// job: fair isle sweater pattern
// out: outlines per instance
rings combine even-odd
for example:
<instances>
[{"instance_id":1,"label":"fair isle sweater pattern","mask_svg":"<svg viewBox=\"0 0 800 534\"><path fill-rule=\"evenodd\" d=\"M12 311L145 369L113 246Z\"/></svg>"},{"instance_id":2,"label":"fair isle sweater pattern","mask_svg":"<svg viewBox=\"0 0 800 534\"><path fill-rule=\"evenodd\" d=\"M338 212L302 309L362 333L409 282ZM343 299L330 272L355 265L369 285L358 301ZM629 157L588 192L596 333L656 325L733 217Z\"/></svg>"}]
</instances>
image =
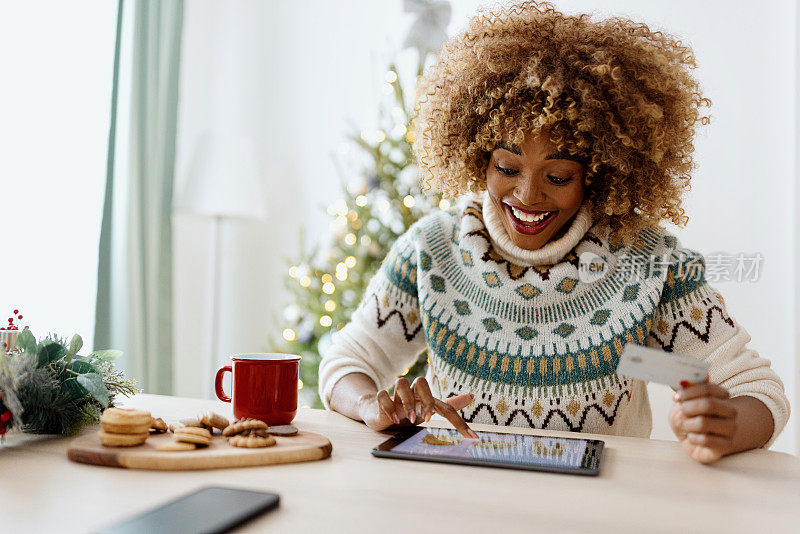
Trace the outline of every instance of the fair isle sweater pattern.
<instances>
[{"instance_id":1,"label":"fair isle sweater pattern","mask_svg":"<svg viewBox=\"0 0 800 534\"><path fill-rule=\"evenodd\" d=\"M615 369L626 343L643 344L711 360L715 381L746 391L756 377L755 395L768 405L776 418L776 431L788 408L780 381L769 368L769 362L751 354L733 354L723 346L742 331L726 311L722 296L705 281L703 256L694 251L680 247L677 239L662 228L642 230L632 245L610 242L606 234L593 227L558 262L548 265L517 265L495 248L479 202L471 201L460 211L438 213L424 218L398 239L370 284L361 305L325 357L321 369L321 391L326 405L332 383L346 372L362 371L384 388L427 347L429 358L428 378L434 393L444 398L470 392L477 398L460 413L469 422L649 437L652 424L645 382L616 375ZM587 252L603 258L607 265L607 274L597 281L583 282L578 273L581 255ZM747 364L733 362L746 356Z\"/></svg>"}]
</instances>

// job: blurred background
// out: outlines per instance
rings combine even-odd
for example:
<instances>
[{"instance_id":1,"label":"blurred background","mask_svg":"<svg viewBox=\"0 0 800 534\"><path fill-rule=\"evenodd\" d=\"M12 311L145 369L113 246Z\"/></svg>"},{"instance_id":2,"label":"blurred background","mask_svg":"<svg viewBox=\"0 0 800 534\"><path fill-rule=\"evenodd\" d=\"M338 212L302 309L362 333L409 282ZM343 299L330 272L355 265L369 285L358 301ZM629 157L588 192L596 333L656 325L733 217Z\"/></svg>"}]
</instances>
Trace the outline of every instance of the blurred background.
<instances>
[{"instance_id":1,"label":"blurred background","mask_svg":"<svg viewBox=\"0 0 800 534\"><path fill-rule=\"evenodd\" d=\"M342 2L188 0L181 2L1 0L0 5L0 191L5 257L1 265L0 312L19 308L35 332L80 333L90 346L125 350L121 365L149 392L196 397L211 395L211 372L235 353L264 351L295 342L311 347L337 328L347 286L364 278L380 255L380 242L403 230L396 226L439 204L416 193L406 149L402 101L411 102L421 51L439 36L454 34L484 2L461 0L445 3L351 0ZM752 334L752 346L769 359L783 379L796 413L773 449L798 454L799 287L796 273L800 267L798 164L800 12L796 1L734 2L723 1L560 0L554 3L563 11L627 16L679 36L694 48L699 66L695 72L712 102L712 123L701 131L696 142L697 171L687 198L688 227L675 230L684 244L709 255L761 257L758 276L716 281L732 315ZM652 387L655 438L671 439L665 419L671 396L666 388ZM380 219L369 230L377 250L361 237L351 245L348 236L374 205L397 217ZM317 302L311 324L296 295L306 288ZM395 177L405 185L389 192L381 181ZM315 265L333 265L325 281ZM341 257L319 257L332 247ZM302 397L313 404L313 390ZM374 149L385 141L390 151Z\"/></svg>"}]
</instances>

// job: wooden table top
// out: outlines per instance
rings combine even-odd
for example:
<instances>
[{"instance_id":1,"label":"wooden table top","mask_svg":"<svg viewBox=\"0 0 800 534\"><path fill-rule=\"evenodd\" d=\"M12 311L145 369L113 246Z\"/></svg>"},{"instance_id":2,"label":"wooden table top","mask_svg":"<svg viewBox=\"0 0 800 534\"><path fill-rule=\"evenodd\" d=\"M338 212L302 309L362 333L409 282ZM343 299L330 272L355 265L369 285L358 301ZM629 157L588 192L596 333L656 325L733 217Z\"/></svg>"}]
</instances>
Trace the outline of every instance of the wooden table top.
<instances>
[{"instance_id":1,"label":"wooden table top","mask_svg":"<svg viewBox=\"0 0 800 534\"><path fill-rule=\"evenodd\" d=\"M498 533L539 531L568 532L790 532L800 527L800 458L787 454L761 450L734 455L708 467L691 461L676 442L584 434L607 442L599 477L587 477L504 469L373 458L369 451L387 437L338 414L320 410L300 409L294 425L327 436L334 446L330 459L306 463L218 470L167 472L133 470L86 465L69 461L65 455L69 439L42 436L12 435L0 448L0 532L85 532L150 509L170 499L207 485L222 485L280 493L280 507L243 526L241 532L485 532L489 529ZM230 417L230 405L215 401L142 394L127 401L124 405L146 409L168 421L191 416L209 408ZM576 436L567 432L514 430L518 432L557 436ZM509 431L505 428L475 424L477 430Z\"/></svg>"}]
</instances>

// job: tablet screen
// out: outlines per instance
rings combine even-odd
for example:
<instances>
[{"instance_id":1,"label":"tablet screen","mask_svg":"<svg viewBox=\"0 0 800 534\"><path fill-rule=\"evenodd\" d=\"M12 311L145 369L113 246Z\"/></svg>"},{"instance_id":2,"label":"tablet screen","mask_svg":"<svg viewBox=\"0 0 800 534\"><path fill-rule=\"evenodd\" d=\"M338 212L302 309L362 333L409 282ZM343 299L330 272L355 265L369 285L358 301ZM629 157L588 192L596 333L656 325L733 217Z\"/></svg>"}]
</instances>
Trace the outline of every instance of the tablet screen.
<instances>
[{"instance_id":1,"label":"tablet screen","mask_svg":"<svg viewBox=\"0 0 800 534\"><path fill-rule=\"evenodd\" d=\"M562 470L580 470L588 468L595 468L598 458L593 455L587 463L587 449L595 440L561 438L487 432L478 432L480 440L465 438L453 429L424 428L409 436L389 449L391 453L416 456L420 459L451 459L464 463L515 464L521 466L551 468Z\"/></svg>"}]
</instances>

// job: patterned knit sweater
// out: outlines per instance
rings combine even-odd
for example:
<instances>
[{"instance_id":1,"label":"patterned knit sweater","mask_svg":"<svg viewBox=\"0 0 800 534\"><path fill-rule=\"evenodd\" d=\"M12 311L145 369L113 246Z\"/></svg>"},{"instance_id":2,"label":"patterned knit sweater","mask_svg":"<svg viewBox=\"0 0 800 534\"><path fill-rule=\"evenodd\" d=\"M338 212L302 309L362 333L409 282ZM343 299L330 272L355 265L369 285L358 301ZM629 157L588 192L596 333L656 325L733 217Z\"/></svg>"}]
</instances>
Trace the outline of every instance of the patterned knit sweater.
<instances>
[{"instance_id":1,"label":"patterned knit sweater","mask_svg":"<svg viewBox=\"0 0 800 534\"><path fill-rule=\"evenodd\" d=\"M786 424L790 409L781 381L764 358L746 346L751 336L728 314L723 297L705 281L703 256L680 246L678 239L663 229L644 229L630 246L612 241L592 223L586 205L578 212L563 236L532 252L515 246L502 225L501 215L485 196L468 200L451 212L438 212L420 220L398 239L370 283L359 307L325 352L320 367L320 394L327 408L334 384L347 373L360 372L372 378L379 388L386 388L427 349L429 357L427 377L434 395L441 398L472 392L476 399L460 413L469 422L645 437L649 437L652 425L646 382L617 375L615 370L625 343L646 345L703 359L710 363L710 380L730 390L731 396L750 395L764 402L774 417L774 433L766 445L770 446ZM583 258L603 258L605 269L597 280L579 274Z\"/></svg>"}]
</instances>

